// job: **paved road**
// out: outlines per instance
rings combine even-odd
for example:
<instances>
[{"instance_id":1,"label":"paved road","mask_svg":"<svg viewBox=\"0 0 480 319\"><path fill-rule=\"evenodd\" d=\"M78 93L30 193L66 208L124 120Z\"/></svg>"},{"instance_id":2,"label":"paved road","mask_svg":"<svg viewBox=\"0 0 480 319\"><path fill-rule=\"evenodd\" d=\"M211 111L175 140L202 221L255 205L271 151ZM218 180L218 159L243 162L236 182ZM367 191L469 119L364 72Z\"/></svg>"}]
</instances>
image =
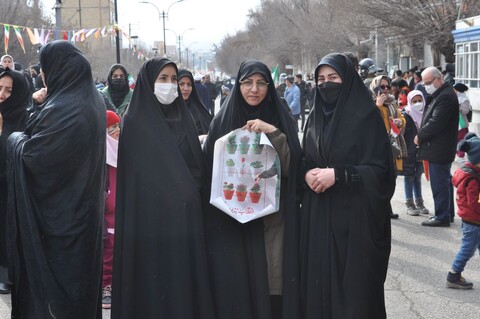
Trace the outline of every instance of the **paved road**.
<instances>
[{"instance_id":1,"label":"paved road","mask_svg":"<svg viewBox=\"0 0 480 319\"><path fill-rule=\"evenodd\" d=\"M460 246L461 236L460 222L457 218L450 228L434 228L424 227L419 224L428 216L408 216L404 204L403 177L398 177L396 191L392 200L392 204L395 212L400 214L400 219L392 221L392 249L387 279L385 285L385 295L388 319L480 319L480 265L478 253L471 259L464 272L465 277L474 282L474 290L463 291L445 288L445 277ZM0 295L0 319L10 318L10 295ZM422 182L425 206L432 211L434 206L429 184L423 178ZM109 311L103 311L103 318L110 318ZM452 171L458 166L454 163Z\"/></svg>"}]
</instances>

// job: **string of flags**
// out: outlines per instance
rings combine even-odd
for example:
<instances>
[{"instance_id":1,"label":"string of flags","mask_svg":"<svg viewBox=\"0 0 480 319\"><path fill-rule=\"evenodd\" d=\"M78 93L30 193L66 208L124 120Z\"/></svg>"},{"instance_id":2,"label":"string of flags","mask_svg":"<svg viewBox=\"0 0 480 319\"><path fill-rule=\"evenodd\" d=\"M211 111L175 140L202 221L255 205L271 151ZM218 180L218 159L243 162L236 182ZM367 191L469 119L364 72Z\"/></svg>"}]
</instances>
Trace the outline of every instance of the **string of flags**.
<instances>
[{"instance_id":1,"label":"string of flags","mask_svg":"<svg viewBox=\"0 0 480 319\"><path fill-rule=\"evenodd\" d=\"M61 32L61 38L68 41L77 42L83 42L92 35L95 39L99 39L100 37L115 36L117 30L131 42L132 39L116 25L112 25L88 29L74 30L55 30L43 28L34 28L3 23L0 23L4 28L4 40L5 54L8 54L8 50L10 38L10 31L13 27L17 40L25 54L25 43L22 36L22 32L27 34L28 38L32 45L38 45L36 44L44 45L53 39L56 32ZM147 59L147 57L134 46L133 54L137 54L137 58L141 60Z\"/></svg>"}]
</instances>

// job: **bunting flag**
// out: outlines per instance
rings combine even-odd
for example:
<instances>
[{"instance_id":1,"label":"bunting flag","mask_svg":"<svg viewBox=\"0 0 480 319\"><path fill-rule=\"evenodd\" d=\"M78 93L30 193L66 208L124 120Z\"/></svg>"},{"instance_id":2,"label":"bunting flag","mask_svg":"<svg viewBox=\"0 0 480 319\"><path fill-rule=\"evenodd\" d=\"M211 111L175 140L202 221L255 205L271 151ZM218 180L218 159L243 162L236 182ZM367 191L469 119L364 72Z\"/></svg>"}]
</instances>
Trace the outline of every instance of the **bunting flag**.
<instances>
[{"instance_id":1,"label":"bunting flag","mask_svg":"<svg viewBox=\"0 0 480 319\"><path fill-rule=\"evenodd\" d=\"M5 54L8 54L9 35L9 33L10 25L5 24L4 27L4 40L5 50Z\"/></svg>"},{"instance_id":2,"label":"bunting flag","mask_svg":"<svg viewBox=\"0 0 480 319\"><path fill-rule=\"evenodd\" d=\"M42 46L45 45L45 30L42 28L41 30L39 40L40 38L40 43Z\"/></svg>"},{"instance_id":3,"label":"bunting flag","mask_svg":"<svg viewBox=\"0 0 480 319\"><path fill-rule=\"evenodd\" d=\"M93 34L95 39L110 36L115 36L117 31L130 42L132 40L129 35L124 32L118 25L111 25L89 29L73 30L58 30L41 28L36 28L0 23L0 27L4 25L4 36L5 54L8 54L8 50L10 31L10 27L13 27L17 39L24 53L26 53L25 42L21 33L26 32L29 40L32 45L39 45L37 44L45 45L49 41L52 34L59 34L62 39L74 42L83 42L90 36ZM136 55L138 59L144 61L150 59L145 55L133 44L132 55Z\"/></svg>"},{"instance_id":4,"label":"bunting flag","mask_svg":"<svg viewBox=\"0 0 480 319\"><path fill-rule=\"evenodd\" d=\"M38 28L34 28L34 34L37 40L35 41L38 41L34 44L40 44L41 42L39 33Z\"/></svg>"},{"instance_id":5,"label":"bunting flag","mask_svg":"<svg viewBox=\"0 0 480 319\"><path fill-rule=\"evenodd\" d=\"M89 31L87 32L85 37L87 38L91 35L95 33L97 30L96 28L94 29L87 30Z\"/></svg>"},{"instance_id":6,"label":"bunting flag","mask_svg":"<svg viewBox=\"0 0 480 319\"><path fill-rule=\"evenodd\" d=\"M25 28L25 30L26 30L30 41L32 45L38 44L39 42L38 37L36 37L32 30L30 29L32 28Z\"/></svg>"},{"instance_id":7,"label":"bunting flag","mask_svg":"<svg viewBox=\"0 0 480 319\"><path fill-rule=\"evenodd\" d=\"M272 70L272 77L274 81L275 84L278 84L279 78L279 69L277 64Z\"/></svg>"},{"instance_id":8,"label":"bunting flag","mask_svg":"<svg viewBox=\"0 0 480 319\"><path fill-rule=\"evenodd\" d=\"M48 43L48 40L50 36L51 32L51 30L48 30L47 34L46 34L43 43L44 41L43 45L44 44Z\"/></svg>"}]
</instances>

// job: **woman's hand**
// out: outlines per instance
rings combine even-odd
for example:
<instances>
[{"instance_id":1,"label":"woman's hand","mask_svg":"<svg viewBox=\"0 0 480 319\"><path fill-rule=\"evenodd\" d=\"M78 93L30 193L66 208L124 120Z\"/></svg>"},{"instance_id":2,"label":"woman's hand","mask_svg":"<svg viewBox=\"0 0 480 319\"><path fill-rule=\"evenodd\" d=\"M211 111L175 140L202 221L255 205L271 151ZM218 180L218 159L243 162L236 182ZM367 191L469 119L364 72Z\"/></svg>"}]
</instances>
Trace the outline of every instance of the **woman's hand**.
<instances>
[{"instance_id":1,"label":"woman's hand","mask_svg":"<svg viewBox=\"0 0 480 319\"><path fill-rule=\"evenodd\" d=\"M257 119L253 120L247 121L246 125L241 128L247 130L251 132L255 132L259 133L262 132L267 134L272 132L276 130L277 129L276 127L261 120Z\"/></svg>"},{"instance_id":2,"label":"woman's hand","mask_svg":"<svg viewBox=\"0 0 480 319\"><path fill-rule=\"evenodd\" d=\"M307 184L314 192L319 193L325 192L325 191L335 184L335 173L333 168L315 168L308 171L305 176L305 180Z\"/></svg>"},{"instance_id":3,"label":"woman's hand","mask_svg":"<svg viewBox=\"0 0 480 319\"><path fill-rule=\"evenodd\" d=\"M400 128L402 125L402 120L398 118L394 118L393 120L394 124L398 127L396 128Z\"/></svg>"},{"instance_id":4,"label":"woman's hand","mask_svg":"<svg viewBox=\"0 0 480 319\"><path fill-rule=\"evenodd\" d=\"M379 95L378 95L376 99L376 103L377 107L381 107L383 106L385 101L386 101L387 97L385 94L381 94Z\"/></svg>"},{"instance_id":5,"label":"woman's hand","mask_svg":"<svg viewBox=\"0 0 480 319\"><path fill-rule=\"evenodd\" d=\"M0 114L0 136L2 134L3 126L3 118L1 112Z\"/></svg>"}]
</instances>

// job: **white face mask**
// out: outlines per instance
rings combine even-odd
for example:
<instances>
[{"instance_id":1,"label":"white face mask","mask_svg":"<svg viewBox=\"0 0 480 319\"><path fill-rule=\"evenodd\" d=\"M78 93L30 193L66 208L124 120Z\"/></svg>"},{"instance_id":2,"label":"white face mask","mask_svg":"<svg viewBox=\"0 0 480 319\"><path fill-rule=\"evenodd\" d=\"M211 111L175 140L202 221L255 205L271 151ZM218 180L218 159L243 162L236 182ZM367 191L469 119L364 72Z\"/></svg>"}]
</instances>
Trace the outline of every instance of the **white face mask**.
<instances>
[{"instance_id":1,"label":"white face mask","mask_svg":"<svg viewBox=\"0 0 480 319\"><path fill-rule=\"evenodd\" d=\"M413 104L412 103L412 108L416 110L421 111L423 108L423 103L421 102L417 102Z\"/></svg>"},{"instance_id":2,"label":"white face mask","mask_svg":"<svg viewBox=\"0 0 480 319\"><path fill-rule=\"evenodd\" d=\"M178 85L173 83L155 83L154 89L154 93L160 103L167 105L171 104L178 96Z\"/></svg>"},{"instance_id":3,"label":"white face mask","mask_svg":"<svg viewBox=\"0 0 480 319\"><path fill-rule=\"evenodd\" d=\"M431 95L436 92L437 88L435 88L433 84L429 84L431 85L425 85L425 89L427 93Z\"/></svg>"}]
</instances>

